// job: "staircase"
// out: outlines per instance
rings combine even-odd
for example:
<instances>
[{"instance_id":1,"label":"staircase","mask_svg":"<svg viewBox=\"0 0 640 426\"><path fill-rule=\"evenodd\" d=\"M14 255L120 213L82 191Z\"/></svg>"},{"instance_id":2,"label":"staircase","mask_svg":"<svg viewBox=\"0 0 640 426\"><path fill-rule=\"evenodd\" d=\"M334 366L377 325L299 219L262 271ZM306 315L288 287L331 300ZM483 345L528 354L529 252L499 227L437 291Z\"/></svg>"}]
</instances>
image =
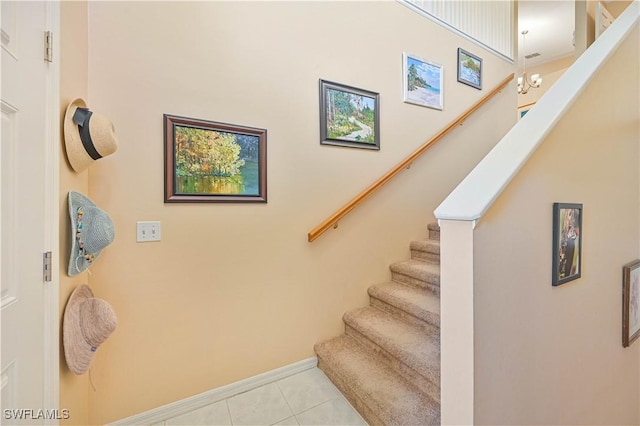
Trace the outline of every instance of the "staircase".
<instances>
[{"instance_id":1,"label":"staircase","mask_svg":"<svg viewBox=\"0 0 640 426\"><path fill-rule=\"evenodd\" d=\"M428 224L429 239L425 241L414 241L410 243L411 259L390 265L391 281L383 284L375 285L369 288L370 306L347 312L343 317L346 332L338 337L316 344L314 349L318 357L318 365L366 420L371 425L440 425L440 305L439 300L440 264L440 232L437 224Z\"/></svg>"}]
</instances>

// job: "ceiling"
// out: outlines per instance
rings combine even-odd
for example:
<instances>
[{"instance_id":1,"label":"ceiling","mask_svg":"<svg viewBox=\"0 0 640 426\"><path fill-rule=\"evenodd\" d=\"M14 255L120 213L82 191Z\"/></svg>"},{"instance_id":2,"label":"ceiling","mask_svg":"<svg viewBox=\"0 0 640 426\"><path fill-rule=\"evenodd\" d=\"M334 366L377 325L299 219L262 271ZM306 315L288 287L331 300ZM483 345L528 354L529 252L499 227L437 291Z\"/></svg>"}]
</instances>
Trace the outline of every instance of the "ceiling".
<instances>
[{"instance_id":1,"label":"ceiling","mask_svg":"<svg viewBox=\"0 0 640 426\"><path fill-rule=\"evenodd\" d=\"M575 24L575 2L571 0L519 0L518 5L518 34L525 30L529 31L526 36L524 50L522 46L522 35L519 35L518 45L518 65L522 67L523 54L541 53L539 57L526 60L527 66L539 65L574 54L573 35ZM616 18L626 7L631 1L611 1L603 0L605 6ZM589 0L589 2L595 3L595 1Z\"/></svg>"},{"instance_id":2,"label":"ceiling","mask_svg":"<svg viewBox=\"0 0 640 426\"><path fill-rule=\"evenodd\" d=\"M528 30L525 39L525 45L523 50L523 38L520 34L518 41L518 65L522 67L523 54L528 55L534 53L541 53L537 58L527 59L527 66L550 62L570 55L574 53L573 39L575 8L573 0L526 0L518 2L518 31L519 35L523 30Z\"/></svg>"}]
</instances>

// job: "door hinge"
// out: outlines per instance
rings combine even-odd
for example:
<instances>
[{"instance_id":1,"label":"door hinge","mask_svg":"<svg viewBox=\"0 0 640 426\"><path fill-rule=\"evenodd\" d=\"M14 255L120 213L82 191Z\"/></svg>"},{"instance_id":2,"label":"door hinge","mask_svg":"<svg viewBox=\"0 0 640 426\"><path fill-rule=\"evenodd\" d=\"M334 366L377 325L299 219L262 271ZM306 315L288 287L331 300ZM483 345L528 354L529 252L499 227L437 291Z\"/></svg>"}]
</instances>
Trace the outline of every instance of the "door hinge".
<instances>
[{"instance_id":1,"label":"door hinge","mask_svg":"<svg viewBox=\"0 0 640 426\"><path fill-rule=\"evenodd\" d=\"M53 60L53 33L50 31L45 31L44 34L44 60L47 62L52 62Z\"/></svg>"},{"instance_id":2,"label":"door hinge","mask_svg":"<svg viewBox=\"0 0 640 426\"><path fill-rule=\"evenodd\" d=\"M46 282L51 282L52 278L52 253L53 252L49 251L43 254L43 281Z\"/></svg>"}]
</instances>

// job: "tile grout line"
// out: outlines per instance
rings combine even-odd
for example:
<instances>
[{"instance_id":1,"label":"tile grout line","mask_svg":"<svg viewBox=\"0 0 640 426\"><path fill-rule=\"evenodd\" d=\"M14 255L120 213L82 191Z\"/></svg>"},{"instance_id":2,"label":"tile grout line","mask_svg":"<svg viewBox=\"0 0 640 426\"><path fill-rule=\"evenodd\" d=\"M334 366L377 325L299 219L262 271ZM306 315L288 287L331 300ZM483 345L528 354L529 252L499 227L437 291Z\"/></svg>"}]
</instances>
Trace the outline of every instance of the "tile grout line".
<instances>
[{"instance_id":1,"label":"tile grout line","mask_svg":"<svg viewBox=\"0 0 640 426\"><path fill-rule=\"evenodd\" d=\"M296 422L299 426L299 422L294 411L289 402L286 396L282 390L279 383L282 379L275 382L275 383L283 398L284 398L285 402ZM282 421L290 417L285 418L278 421Z\"/></svg>"},{"instance_id":2,"label":"tile grout line","mask_svg":"<svg viewBox=\"0 0 640 426\"><path fill-rule=\"evenodd\" d=\"M231 426L234 426L234 423L233 418L231 414L230 409L228 402L228 401L231 397L224 399L225 405L227 409L227 412L229 416L229 420L231 424Z\"/></svg>"}]
</instances>

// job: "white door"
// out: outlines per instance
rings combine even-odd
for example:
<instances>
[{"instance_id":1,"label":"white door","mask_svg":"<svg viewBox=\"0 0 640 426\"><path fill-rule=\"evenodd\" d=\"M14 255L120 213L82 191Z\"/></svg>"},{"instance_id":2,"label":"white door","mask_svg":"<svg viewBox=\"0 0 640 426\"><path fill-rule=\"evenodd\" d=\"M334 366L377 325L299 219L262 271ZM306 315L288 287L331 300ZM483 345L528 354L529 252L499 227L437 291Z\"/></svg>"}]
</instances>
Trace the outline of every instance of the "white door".
<instances>
[{"instance_id":1,"label":"white door","mask_svg":"<svg viewBox=\"0 0 640 426\"><path fill-rule=\"evenodd\" d=\"M43 277L43 253L51 249L51 195L57 196L57 182L51 182L57 173L57 168L51 165L51 144L58 139L51 134L51 74L53 66L44 60L44 40L50 7L44 2L12 2L1 0L1 97L0 204L0 224L1 335L1 423L6 424L46 424L57 423L55 417L59 417L50 404L51 363L49 358L52 352L50 334L54 328L47 326L57 308L50 305L49 291Z\"/></svg>"}]
</instances>

